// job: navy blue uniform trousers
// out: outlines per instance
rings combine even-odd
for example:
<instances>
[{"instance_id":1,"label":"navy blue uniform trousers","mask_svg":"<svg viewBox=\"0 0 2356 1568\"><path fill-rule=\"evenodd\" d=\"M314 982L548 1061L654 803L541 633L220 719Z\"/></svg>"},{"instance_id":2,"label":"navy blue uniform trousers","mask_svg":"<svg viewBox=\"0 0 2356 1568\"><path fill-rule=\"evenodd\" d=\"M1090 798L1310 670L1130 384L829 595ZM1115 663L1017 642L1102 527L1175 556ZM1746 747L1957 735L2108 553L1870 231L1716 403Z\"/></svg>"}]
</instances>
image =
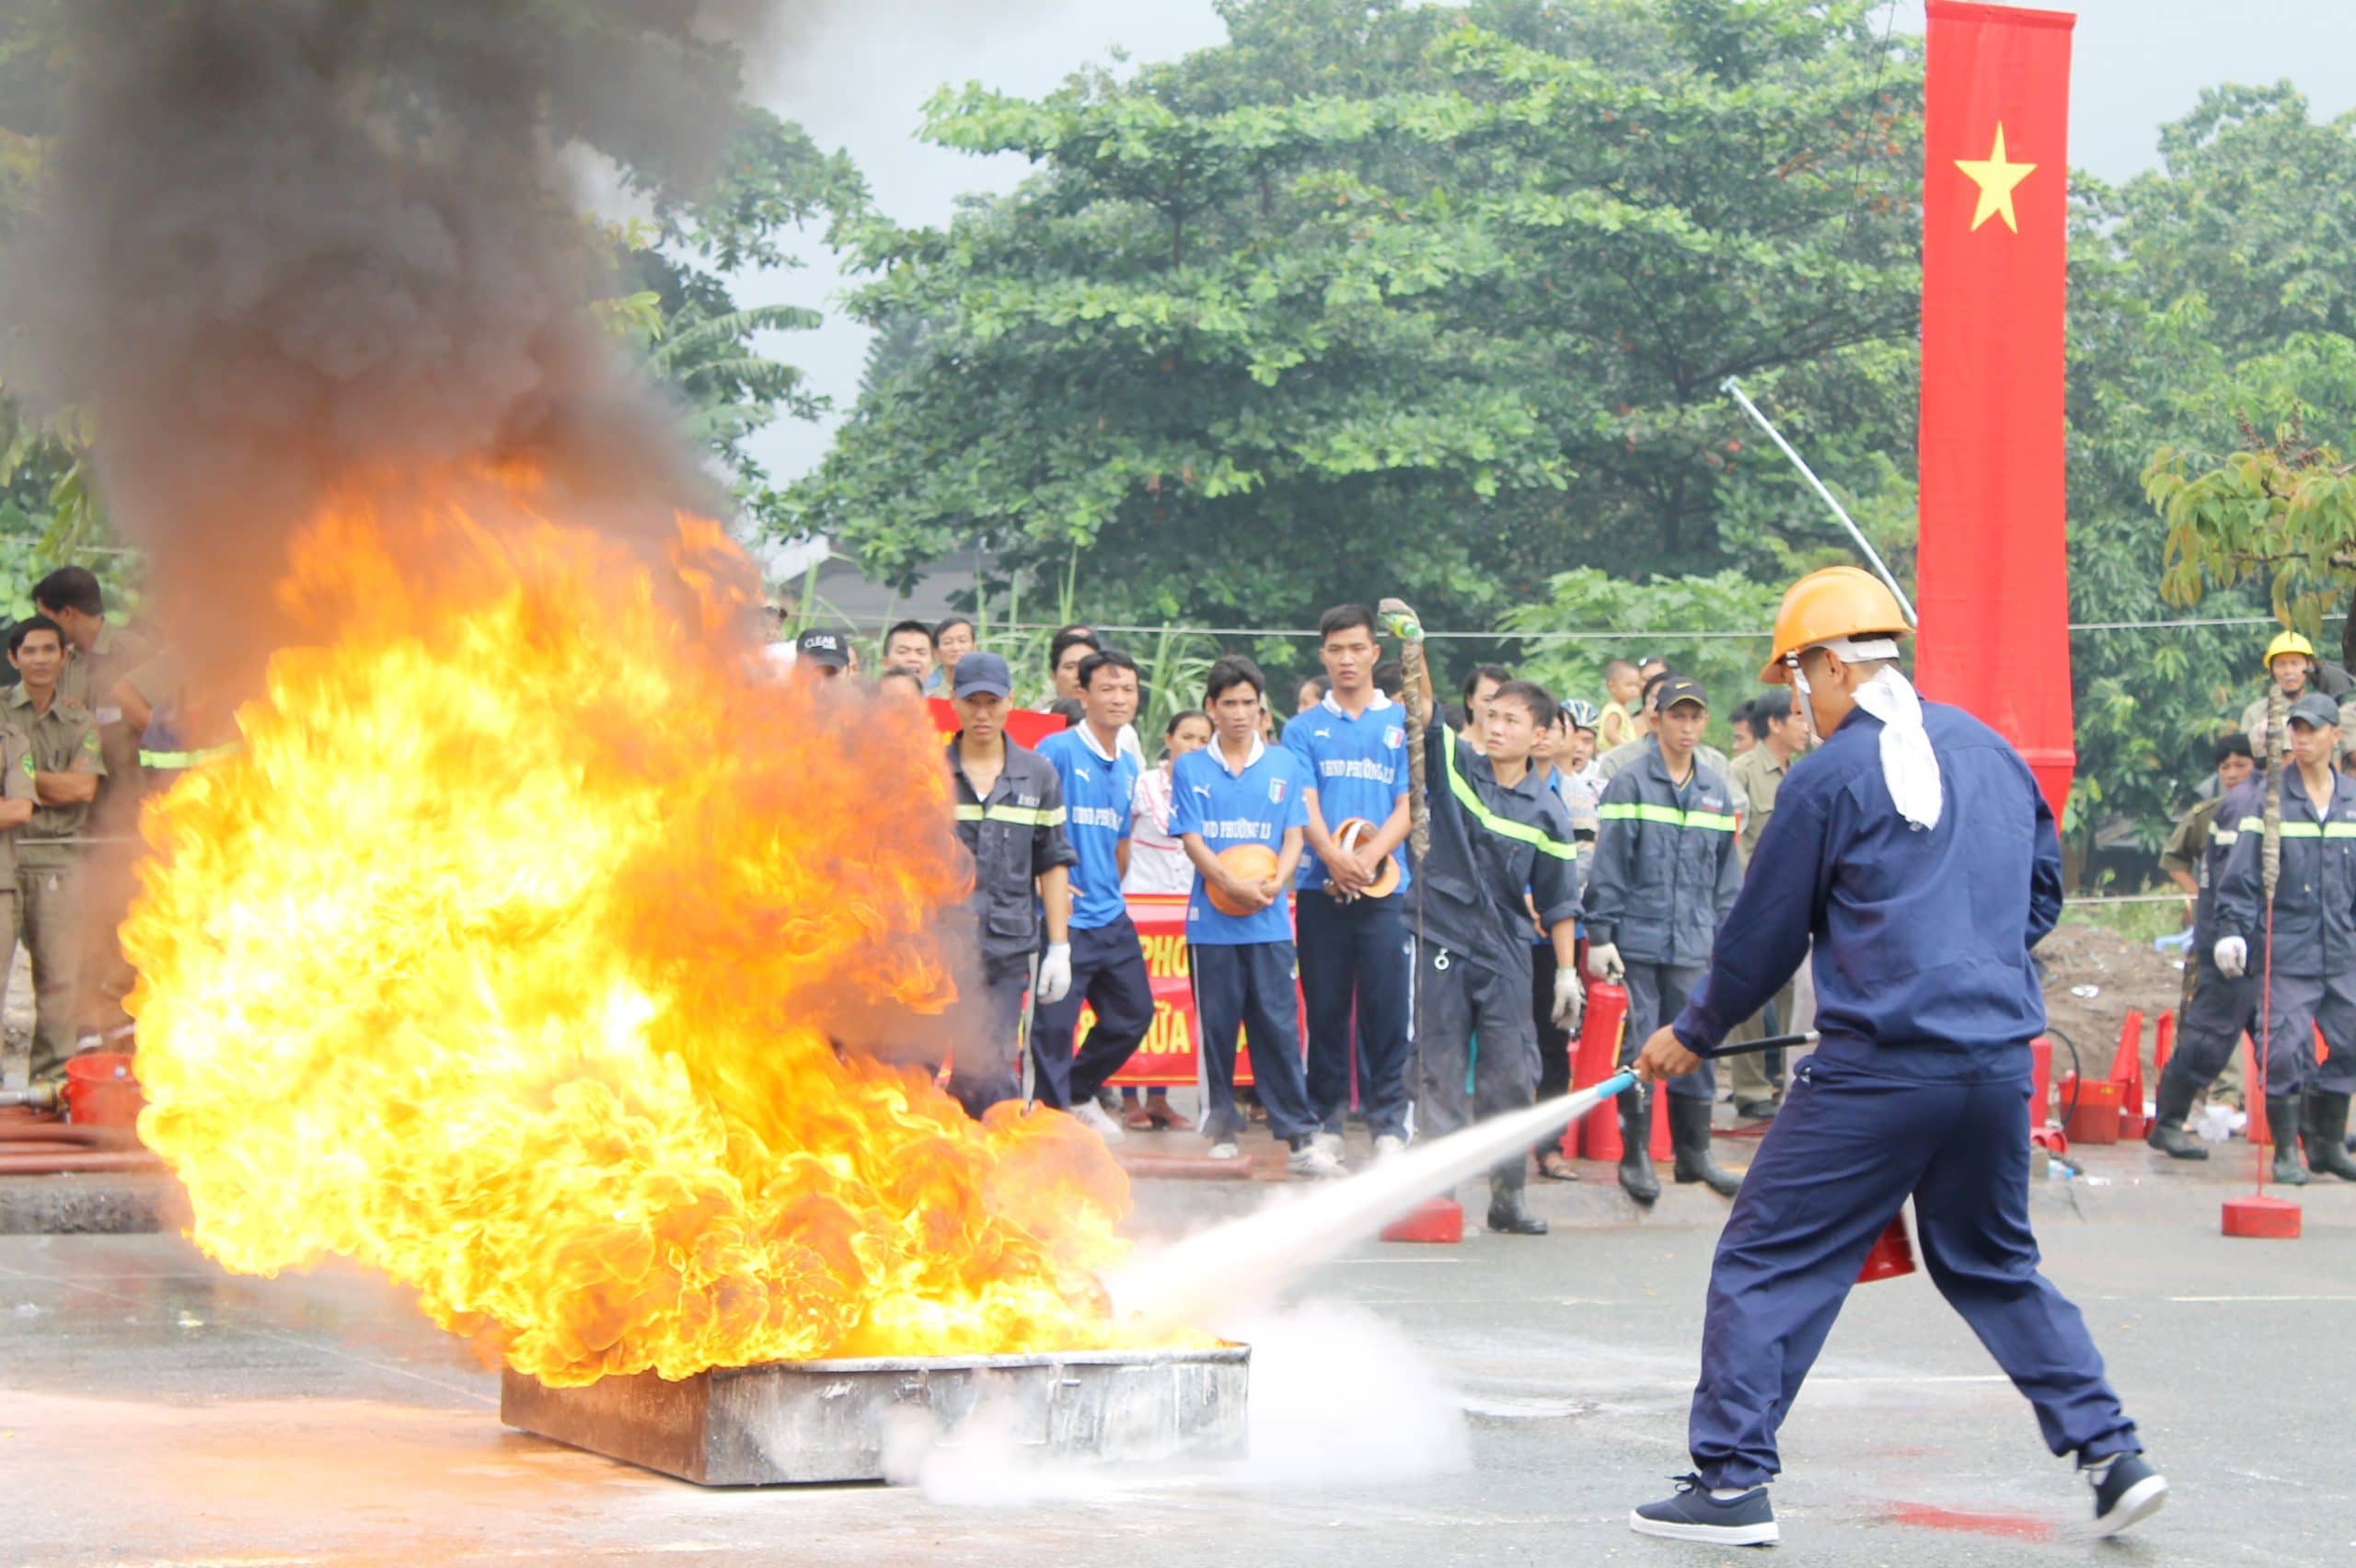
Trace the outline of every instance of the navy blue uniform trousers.
<instances>
[{"instance_id":1,"label":"navy blue uniform trousers","mask_svg":"<svg viewBox=\"0 0 2356 1568\"><path fill-rule=\"evenodd\" d=\"M985 962L979 992L960 997L959 1028L953 1051L948 1091L977 1121L991 1105L1018 1097L1020 1090L1017 1074L1019 1036L1033 953Z\"/></svg>"},{"instance_id":2,"label":"navy blue uniform trousers","mask_svg":"<svg viewBox=\"0 0 2356 1568\"><path fill-rule=\"evenodd\" d=\"M1874 1076L1815 1056L1799 1066L1785 1108L1773 1123L1742 1183L1716 1251L1707 1301L1701 1374L1689 1419L1689 1446L1699 1474L1712 1487L1745 1488L1769 1481L1780 1470L1775 1437L1874 1242L1910 1194L1915 1199L1921 1251L1932 1281L2033 1406L2048 1447L2087 1462L2141 1449L2077 1309L2041 1275L2027 1212L2027 1078L1945 1084Z\"/></svg>"},{"instance_id":3,"label":"navy blue uniform trousers","mask_svg":"<svg viewBox=\"0 0 2356 1568\"><path fill-rule=\"evenodd\" d=\"M1290 940L1231 945L1189 944L1188 958L1201 1034L1201 1058L1206 1094L1203 1134L1214 1143L1238 1137L1244 1123L1235 1105L1233 1081L1239 1029L1245 1032L1258 1100L1267 1113L1272 1135L1284 1139L1305 1138L1318 1130L1308 1111L1299 1030L1299 1002L1295 986L1296 952Z\"/></svg>"},{"instance_id":4,"label":"navy blue uniform trousers","mask_svg":"<svg viewBox=\"0 0 2356 1568\"><path fill-rule=\"evenodd\" d=\"M1070 929L1072 976L1070 989L1061 1001L1038 1008L1033 1046L1036 1066L1036 1097L1041 1103L1063 1110L1091 1098L1129 1060L1154 1021L1154 1000L1140 941L1132 918L1126 915L1101 928ZM1094 1024L1075 1057L1074 1036L1083 1002L1094 1009Z\"/></svg>"},{"instance_id":5,"label":"navy blue uniform trousers","mask_svg":"<svg viewBox=\"0 0 2356 1568\"><path fill-rule=\"evenodd\" d=\"M2249 974L2229 978L2217 970L2210 954L2205 950L2193 955L2196 967L2192 996L2183 1010L2176 1050L2167 1070L2189 1080L2196 1088L2206 1089L2222 1074L2245 1032L2256 1041L2260 1032L2257 1014L2258 978Z\"/></svg>"},{"instance_id":6,"label":"navy blue uniform trousers","mask_svg":"<svg viewBox=\"0 0 2356 1568\"><path fill-rule=\"evenodd\" d=\"M1355 1019L1360 1097L1373 1135L1405 1136L1409 1090L1407 1081L1410 943L1399 897L1360 898L1346 905L1320 891L1300 894L1297 917L1299 975L1308 1024L1307 1098L1311 1113L1327 1133L1341 1134L1349 1100L1351 1029Z\"/></svg>"}]
</instances>

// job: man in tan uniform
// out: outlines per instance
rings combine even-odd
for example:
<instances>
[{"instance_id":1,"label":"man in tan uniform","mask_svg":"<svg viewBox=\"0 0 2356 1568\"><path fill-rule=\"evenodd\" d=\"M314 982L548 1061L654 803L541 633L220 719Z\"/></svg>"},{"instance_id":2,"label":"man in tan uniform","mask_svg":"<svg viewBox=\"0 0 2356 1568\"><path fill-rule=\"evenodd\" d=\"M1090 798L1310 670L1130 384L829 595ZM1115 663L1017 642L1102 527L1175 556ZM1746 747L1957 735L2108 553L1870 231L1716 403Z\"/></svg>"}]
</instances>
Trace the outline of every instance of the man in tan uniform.
<instances>
[{"instance_id":1,"label":"man in tan uniform","mask_svg":"<svg viewBox=\"0 0 2356 1568\"><path fill-rule=\"evenodd\" d=\"M6 698L5 720L28 740L37 810L17 836L16 879L17 913L31 962L37 1012L29 1079L37 1083L59 1073L75 1043L75 1004L83 936L78 925L80 870L79 837L106 770L96 717L89 709L61 695L58 686L66 661L66 635L55 622L39 616L16 624L9 635L9 658L22 678Z\"/></svg>"},{"instance_id":2,"label":"man in tan uniform","mask_svg":"<svg viewBox=\"0 0 2356 1568\"><path fill-rule=\"evenodd\" d=\"M124 1031L130 1020L121 1005L134 979L121 954L117 935L133 890L138 814L143 791L139 761L140 727L129 721L113 694L120 681L153 659L156 650L144 637L107 622L104 593L97 577L86 568L69 565L53 571L35 584L31 596L40 614L59 625L66 641L65 662L57 685L60 697L94 713L106 775L83 830L89 842L81 852L79 894L87 923L77 988L77 1027L101 1035Z\"/></svg>"},{"instance_id":3,"label":"man in tan uniform","mask_svg":"<svg viewBox=\"0 0 2356 1568\"><path fill-rule=\"evenodd\" d=\"M1748 708L1757 744L1731 763L1729 783L1741 821L1737 838L1738 855L1746 868L1773 811L1778 790L1790 765L1806 744L1806 728L1791 714L1789 692L1777 687ZM1756 1120L1773 1116L1777 1108L1776 1090L1762 1053L1734 1055L1727 1062L1731 1093L1738 1117ZM1775 1028L1786 1032L1794 1029L1795 988L1788 982L1773 1001ZM1734 1041L1757 1040L1767 1035L1763 1014L1747 1020L1728 1035Z\"/></svg>"},{"instance_id":4,"label":"man in tan uniform","mask_svg":"<svg viewBox=\"0 0 2356 1568\"><path fill-rule=\"evenodd\" d=\"M31 757L29 738L22 729L0 725L0 999L5 999L6 982L12 971L17 936L16 848L18 833L31 819L35 810L35 772Z\"/></svg>"}]
</instances>

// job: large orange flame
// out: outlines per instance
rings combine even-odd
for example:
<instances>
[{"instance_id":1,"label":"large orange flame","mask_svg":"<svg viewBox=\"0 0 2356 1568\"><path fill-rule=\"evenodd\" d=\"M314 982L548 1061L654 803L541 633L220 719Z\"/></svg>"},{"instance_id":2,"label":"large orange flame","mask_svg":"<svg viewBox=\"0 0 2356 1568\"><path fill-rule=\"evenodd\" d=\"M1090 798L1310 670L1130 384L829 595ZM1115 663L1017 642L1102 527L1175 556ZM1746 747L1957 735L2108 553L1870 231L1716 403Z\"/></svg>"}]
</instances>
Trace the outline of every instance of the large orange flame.
<instances>
[{"instance_id":1,"label":"large orange flame","mask_svg":"<svg viewBox=\"0 0 2356 1568\"><path fill-rule=\"evenodd\" d=\"M935 741L915 709L759 677L735 637L745 563L711 525L683 519L669 567L657 571L603 536L535 516L514 478L417 507L340 509L299 539L281 605L322 639L271 659L265 695L238 711L244 750L182 779L144 818L153 853L124 940L137 968L138 1070L151 1103L140 1128L189 1188L195 1240L230 1269L267 1274L341 1255L412 1286L433 1318L548 1383L837 1355L978 1354L1105 1345L1114 1332L1097 1273L1117 1258L1126 1182L1092 1136L1054 1113L971 1121L919 1071L836 1049L829 1022L874 1002L939 1015L954 988L937 926L968 882Z\"/></svg>"}]
</instances>

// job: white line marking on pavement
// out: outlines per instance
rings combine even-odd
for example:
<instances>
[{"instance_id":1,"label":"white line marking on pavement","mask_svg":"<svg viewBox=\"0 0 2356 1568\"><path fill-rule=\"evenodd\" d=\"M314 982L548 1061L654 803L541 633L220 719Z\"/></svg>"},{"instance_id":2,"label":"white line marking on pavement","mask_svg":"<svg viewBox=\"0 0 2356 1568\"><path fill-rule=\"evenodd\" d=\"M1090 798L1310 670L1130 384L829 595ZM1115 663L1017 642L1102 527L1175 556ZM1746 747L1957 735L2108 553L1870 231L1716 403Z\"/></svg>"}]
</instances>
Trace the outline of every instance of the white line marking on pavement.
<instances>
[{"instance_id":1,"label":"white line marking on pavement","mask_svg":"<svg viewBox=\"0 0 2356 1568\"><path fill-rule=\"evenodd\" d=\"M2282 1303L2342 1303L2356 1302L2356 1294L2317 1294L2314 1295L2284 1295L2187 1296L2164 1298L2168 1304L2261 1304Z\"/></svg>"}]
</instances>

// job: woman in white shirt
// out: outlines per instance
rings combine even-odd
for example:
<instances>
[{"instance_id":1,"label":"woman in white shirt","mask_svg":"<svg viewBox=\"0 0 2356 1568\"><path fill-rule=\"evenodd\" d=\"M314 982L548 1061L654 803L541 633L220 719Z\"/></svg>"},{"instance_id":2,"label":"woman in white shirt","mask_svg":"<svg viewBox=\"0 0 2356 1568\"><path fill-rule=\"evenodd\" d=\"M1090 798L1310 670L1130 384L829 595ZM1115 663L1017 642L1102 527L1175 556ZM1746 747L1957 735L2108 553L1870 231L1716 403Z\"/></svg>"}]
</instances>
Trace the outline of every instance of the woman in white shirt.
<instances>
[{"instance_id":1,"label":"woman in white shirt","mask_svg":"<svg viewBox=\"0 0 2356 1568\"><path fill-rule=\"evenodd\" d=\"M1191 709L1175 714L1165 728L1163 760L1140 774L1133 793L1129 859L1123 883L1124 894L1190 895L1196 872L1171 830L1172 766L1177 757L1207 745L1212 737L1211 722L1203 711ZM1191 1130L1192 1123L1170 1105L1165 1089L1149 1089L1143 1105L1137 1102L1135 1090L1123 1090L1126 1127L1138 1130Z\"/></svg>"},{"instance_id":2,"label":"woman in white shirt","mask_svg":"<svg viewBox=\"0 0 2356 1568\"><path fill-rule=\"evenodd\" d=\"M1172 767L1176 758L1209 744L1212 733L1210 721L1201 710L1189 709L1176 713L1166 726L1164 754L1160 764L1141 773L1133 792L1129 865L1123 884L1123 893L1186 895L1192 893L1195 873L1181 845L1170 832Z\"/></svg>"}]
</instances>

